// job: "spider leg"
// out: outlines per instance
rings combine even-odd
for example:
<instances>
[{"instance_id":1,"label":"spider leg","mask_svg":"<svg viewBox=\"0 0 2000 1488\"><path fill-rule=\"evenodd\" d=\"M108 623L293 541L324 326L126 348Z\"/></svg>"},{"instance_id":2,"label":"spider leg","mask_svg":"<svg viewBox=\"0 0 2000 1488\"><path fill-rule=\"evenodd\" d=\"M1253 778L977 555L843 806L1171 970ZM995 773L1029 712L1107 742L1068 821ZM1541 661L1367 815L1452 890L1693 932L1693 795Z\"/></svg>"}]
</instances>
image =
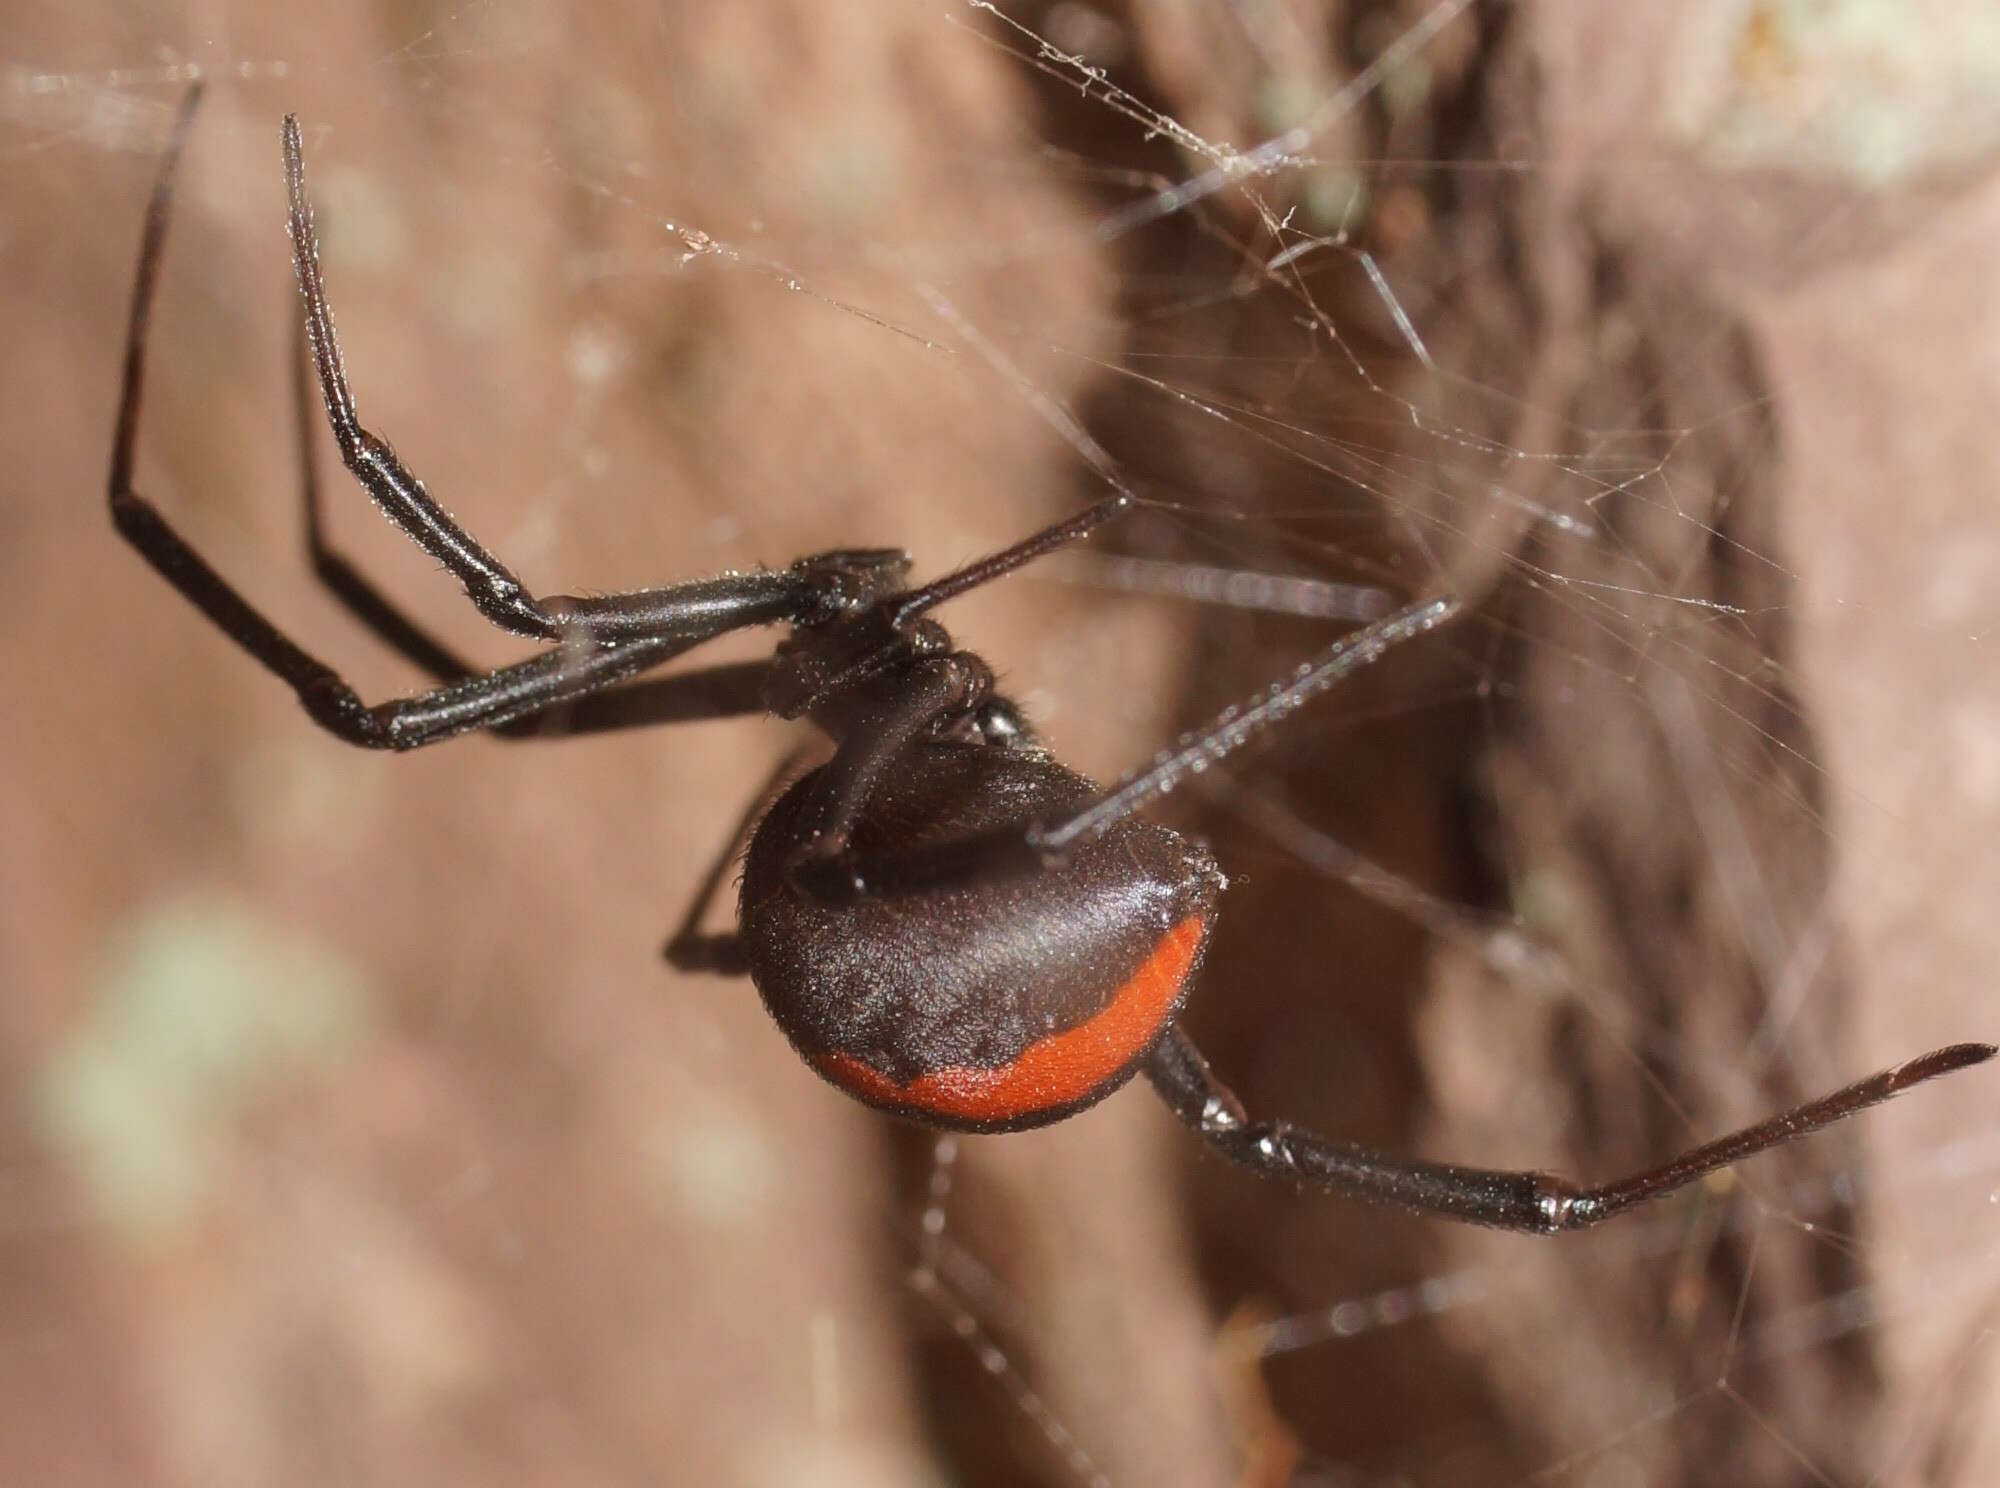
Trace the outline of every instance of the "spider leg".
<instances>
[{"instance_id":1,"label":"spider leg","mask_svg":"<svg viewBox=\"0 0 2000 1488\"><path fill-rule=\"evenodd\" d=\"M366 747L410 749L474 729L497 727L579 699L646 668L663 663L695 644L676 636L643 638L615 646L560 646L516 664L401 699L367 706L338 674L286 637L189 548L150 504L127 486L114 485L111 495L113 518L121 532L179 591L249 653L291 686L313 720L345 741Z\"/></svg>"},{"instance_id":2,"label":"spider leg","mask_svg":"<svg viewBox=\"0 0 2000 1488\"><path fill-rule=\"evenodd\" d=\"M1160 752L1148 766L1129 775L1090 804L1062 821L1036 823L1029 830L1029 840L1045 860L1059 861L1074 845L1095 839L1189 777L1217 763L1351 673L1380 659L1393 647L1440 627L1459 613L1461 602L1450 597L1417 602L1344 636L1260 693L1222 711L1204 727L1182 736L1175 747Z\"/></svg>"},{"instance_id":3,"label":"spider leg","mask_svg":"<svg viewBox=\"0 0 2000 1488\"><path fill-rule=\"evenodd\" d=\"M788 871L795 889L815 897L850 898L870 891L872 860L862 861L848 851L850 833L866 802L899 754L942 719L972 709L991 692L993 677L986 665L970 653L958 652L914 662L876 704L843 729L833 758L821 769L814 784L815 794L800 823L799 842Z\"/></svg>"},{"instance_id":4,"label":"spider leg","mask_svg":"<svg viewBox=\"0 0 2000 1488\"><path fill-rule=\"evenodd\" d=\"M743 954L739 932L708 933L701 930L702 923L755 826L779 794L781 785L800 768L809 751L801 747L787 754L753 797L704 875L682 919L663 948L664 959L677 970L728 976L747 976L749 968Z\"/></svg>"},{"instance_id":5,"label":"spider leg","mask_svg":"<svg viewBox=\"0 0 2000 1488\"><path fill-rule=\"evenodd\" d=\"M343 462L393 522L458 578L479 612L500 628L543 640L581 633L600 643L667 634L706 638L732 628L814 619L829 600L826 575L798 564L789 570L734 574L647 589L592 596L536 596L441 507L385 441L361 424L338 344L319 259L311 205L306 195L300 131L296 116L287 115L282 129L294 266L305 306L306 334L326 413Z\"/></svg>"},{"instance_id":6,"label":"spider leg","mask_svg":"<svg viewBox=\"0 0 2000 1488\"><path fill-rule=\"evenodd\" d=\"M298 322L292 361L304 538L313 575L346 610L389 647L440 683L465 682L479 672L407 615L327 540L317 470L313 455L314 401L304 322ZM758 662L727 665L646 682L629 683L569 702L556 713L533 714L490 728L494 736L510 740L540 739L750 714L763 711L762 690L769 663Z\"/></svg>"},{"instance_id":7,"label":"spider leg","mask_svg":"<svg viewBox=\"0 0 2000 1488\"><path fill-rule=\"evenodd\" d=\"M720 665L645 681L634 681L567 701L554 712L545 710L493 729L497 737L508 739L561 737L740 717L764 712L763 686L770 664L761 661Z\"/></svg>"},{"instance_id":8,"label":"spider leg","mask_svg":"<svg viewBox=\"0 0 2000 1488\"><path fill-rule=\"evenodd\" d=\"M183 100L147 210L128 329L108 495L114 525L142 556L209 619L293 689L314 719L347 741L373 747L411 748L475 728L498 726L580 698L668 659L737 624L765 623L780 587L820 599L825 593L826 573L798 567L785 573L739 576L744 586L726 594L728 579L685 587L699 591L670 624L620 644L570 644L490 674L465 676L433 691L369 707L335 672L284 635L192 550L132 484L148 325L169 220L176 169L202 92L198 85ZM439 649L430 659L462 669L458 659ZM744 712L741 688L726 709Z\"/></svg>"},{"instance_id":9,"label":"spider leg","mask_svg":"<svg viewBox=\"0 0 2000 1488\"><path fill-rule=\"evenodd\" d=\"M294 322L292 376L303 532L308 559L315 578L355 618L380 640L440 683L464 680L478 671L412 619L328 541L323 520L321 494L314 453L315 406L312 365L305 321Z\"/></svg>"},{"instance_id":10,"label":"spider leg","mask_svg":"<svg viewBox=\"0 0 2000 1488\"><path fill-rule=\"evenodd\" d=\"M1521 1232L1547 1234L1588 1227L1767 1148L1796 1139L1902 1093L1927 1080L1992 1058L1997 1051L1991 1044L1960 1044L1936 1050L1615 1182L1587 1189L1547 1173L1483 1169L1394 1157L1358 1145L1330 1140L1282 1121L1251 1122L1236 1095L1218 1079L1188 1037L1174 1027L1149 1058L1145 1073L1174 1113L1225 1157L1262 1175L1318 1184L1344 1197L1399 1206L1412 1212Z\"/></svg>"},{"instance_id":11,"label":"spider leg","mask_svg":"<svg viewBox=\"0 0 2000 1488\"><path fill-rule=\"evenodd\" d=\"M880 766L871 761L869 782L842 790L843 815L830 815L819 846L795 864L791 877L795 889L829 900L925 891L1013 874L1029 873L1061 863L1074 847L1097 838L1188 777L1219 761L1350 673L1381 658L1389 649L1444 624L1459 611L1455 599L1418 602L1345 636L1260 693L1226 710L1069 817L942 842L861 863L844 853L845 839L831 824L851 821ZM898 747L918 732L913 726L898 743L884 735L869 741L866 748Z\"/></svg>"}]
</instances>

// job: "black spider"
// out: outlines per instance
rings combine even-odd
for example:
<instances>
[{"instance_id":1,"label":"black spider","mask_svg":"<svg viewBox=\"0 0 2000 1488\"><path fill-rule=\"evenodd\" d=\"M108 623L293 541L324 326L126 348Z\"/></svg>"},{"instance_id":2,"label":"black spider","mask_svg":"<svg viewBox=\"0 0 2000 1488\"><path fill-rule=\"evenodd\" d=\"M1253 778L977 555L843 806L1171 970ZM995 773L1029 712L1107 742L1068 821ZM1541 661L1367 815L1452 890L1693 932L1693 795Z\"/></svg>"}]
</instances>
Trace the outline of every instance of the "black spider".
<instances>
[{"instance_id":1,"label":"black spider","mask_svg":"<svg viewBox=\"0 0 2000 1488\"><path fill-rule=\"evenodd\" d=\"M1002 1131L1052 1123L1101 1099L1142 1070L1177 1115L1226 1157L1255 1171L1436 1215L1535 1233L1582 1227L1997 1052L1984 1043L1945 1047L1625 1179L1589 1190L1541 1173L1492 1171L1391 1157L1275 1121L1253 1122L1175 1021L1200 962L1225 879L1204 847L1135 815L1147 803L1394 645L1440 626L1457 611L1452 599L1422 601L1351 635L1106 793L1059 763L1028 729L978 656L957 649L927 610L1089 533L1126 507L1120 495L920 589L904 587L910 559L897 550L835 550L786 567L598 597L537 597L458 526L354 410L319 269L295 117L282 128L292 241L313 367L343 462L395 523L459 578L478 610L499 627L552 644L528 661L475 673L410 622L320 540L315 487L305 484L315 571L373 630L440 679L436 688L373 706L269 623L192 551L130 484L146 334L179 159L200 90L184 102L150 203L137 270L108 494L116 527L190 602L294 691L317 724L354 745L408 750L472 730L508 731L558 708L570 732L759 711L814 721L836 744L830 761L787 787L750 834L736 936L694 934L700 902L669 951L681 965L749 973L779 1027L820 1074L864 1102L935 1127ZM791 627L771 662L639 684L625 681L725 632L765 624Z\"/></svg>"}]
</instances>

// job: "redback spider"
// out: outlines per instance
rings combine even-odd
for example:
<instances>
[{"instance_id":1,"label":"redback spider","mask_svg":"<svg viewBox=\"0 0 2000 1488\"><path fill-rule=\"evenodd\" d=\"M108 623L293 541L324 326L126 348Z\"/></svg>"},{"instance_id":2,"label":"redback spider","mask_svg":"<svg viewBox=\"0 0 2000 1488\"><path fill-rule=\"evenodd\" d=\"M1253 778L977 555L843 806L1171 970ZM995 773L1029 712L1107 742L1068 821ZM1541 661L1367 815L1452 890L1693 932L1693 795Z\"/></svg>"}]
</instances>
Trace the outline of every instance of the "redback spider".
<instances>
[{"instance_id":1,"label":"redback spider","mask_svg":"<svg viewBox=\"0 0 2000 1488\"><path fill-rule=\"evenodd\" d=\"M131 484L147 327L179 160L199 93L183 103L147 215L136 276L108 495L117 529L186 599L295 692L314 722L352 745L403 750L479 729L509 733L558 709L565 732L761 712L811 720L835 742L831 760L787 786L749 833L736 934L702 937L693 928L729 861L720 862L668 954L685 967L749 974L783 1032L818 1073L863 1102L934 1127L996 1132L1049 1124L1099 1101L1142 1071L1173 1111L1219 1153L1255 1172L1434 1215L1538 1234L1588 1226L1760 1150L1796 1138L1997 1051L1984 1043L1942 1048L1614 1183L1586 1189L1552 1176L1396 1158L1275 1121L1252 1121L1175 1021L1200 964L1225 879L1204 847L1136 815L1140 809L1386 651L1451 619L1455 600L1424 600L1349 635L1105 792L1054 760L975 654L957 649L928 610L1092 532L1127 506L1121 494L921 588L904 587L911 560L898 549L835 550L769 569L602 596L536 596L460 527L355 412L321 275L295 117L282 126L290 228L312 366L343 462L388 517L460 580L476 608L498 627L551 644L527 661L476 673L411 623L322 541L307 459L306 524L316 573L353 614L438 681L432 689L373 705L279 631L192 551ZM772 624L791 628L768 663L707 669L645 684L628 680L728 631Z\"/></svg>"}]
</instances>

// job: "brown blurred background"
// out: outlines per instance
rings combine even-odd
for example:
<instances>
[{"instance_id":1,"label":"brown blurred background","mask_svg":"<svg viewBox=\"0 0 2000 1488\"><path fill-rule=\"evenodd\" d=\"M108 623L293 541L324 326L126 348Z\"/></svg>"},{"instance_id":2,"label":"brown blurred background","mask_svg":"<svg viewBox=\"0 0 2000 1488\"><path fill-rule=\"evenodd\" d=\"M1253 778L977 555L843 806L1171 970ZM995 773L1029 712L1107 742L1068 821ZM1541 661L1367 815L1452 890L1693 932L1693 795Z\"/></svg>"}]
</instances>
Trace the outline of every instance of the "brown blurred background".
<instances>
[{"instance_id":1,"label":"brown blurred background","mask_svg":"<svg viewBox=\"0 0 2000 1488\"><path fill-rule=\"evenodd\" d=\"M152 341L140 484L222 570L372 698L417 684L311 583L299 537L279 117L300 113L334 301L362 411L469 527L543 591L620 588L852 544L903 544L935 572L1097 496L1099 446L1147 504L1097 552L967 598L948 613L1073 761L1107 775L1322 643L1337 622L1147 596L1105 554L1395 593L1454 587L1473 617L1321 706L1169 814L1212 838L1236 882L1189 1024L1253 1105L1403 1151L1606 1176L1930 1045L2000 1030L1990 986L2000 879L1999 181L2000 36L1978 4L1243 3L366 6L290 21L252 4L0 4L0 594L0 1483L1981 1484L2000 1478L1995 1078L1978 1071L1601 1231L1552 1242L1455 1230L1265 1186L1204 1156L1142 1090L1046 1132L960 1144L936 1307L912 1289L932 1143L842 1100L796 1061L744 985L670 975L658 949L750 795L798 739L767 719L376 758L338 746L117 542L102 509L122 324L144 199L185 80L211 81L185 166ZM319 461L338 544L438 632L490 664L516 654L341 478L320 435ZM1227 178L1233 157L1291 129L1274 169Z\"/></svg>"}]
</instances>

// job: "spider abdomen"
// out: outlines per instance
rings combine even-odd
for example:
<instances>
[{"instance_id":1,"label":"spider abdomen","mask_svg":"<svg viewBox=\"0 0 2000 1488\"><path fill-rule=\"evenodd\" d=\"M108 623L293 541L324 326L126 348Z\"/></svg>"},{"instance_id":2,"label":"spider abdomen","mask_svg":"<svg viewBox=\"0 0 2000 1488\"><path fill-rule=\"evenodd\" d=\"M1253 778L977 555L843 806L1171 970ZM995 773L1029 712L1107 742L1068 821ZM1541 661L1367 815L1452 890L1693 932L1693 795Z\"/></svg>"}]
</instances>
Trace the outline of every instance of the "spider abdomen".
<instances>
[{"instance_id":1,"label":"spider abdomen","mask_svg":"<svg viewBox=\"0 0 2000 1488\"><path fill-rule=\"evenodd\" d=\"M1059 866L1001 881L832 904L808 900L790 889L783 872L816 777L809 774L782 795L752 837L742 890L739 922L751 974L773 1018L815 1070L860 1100L930 1124L969 1130L1015 1129L1053 1122L1103 1098L1128 1078L1177 1014L1200 960L1222 879L1207 851L1163 827L1130 818ZM852 851L870 859L1071 811L1096 796L1094 785L1037 750L922 743L879 786L853 831Z\"/></svg>"}]
</instances>

